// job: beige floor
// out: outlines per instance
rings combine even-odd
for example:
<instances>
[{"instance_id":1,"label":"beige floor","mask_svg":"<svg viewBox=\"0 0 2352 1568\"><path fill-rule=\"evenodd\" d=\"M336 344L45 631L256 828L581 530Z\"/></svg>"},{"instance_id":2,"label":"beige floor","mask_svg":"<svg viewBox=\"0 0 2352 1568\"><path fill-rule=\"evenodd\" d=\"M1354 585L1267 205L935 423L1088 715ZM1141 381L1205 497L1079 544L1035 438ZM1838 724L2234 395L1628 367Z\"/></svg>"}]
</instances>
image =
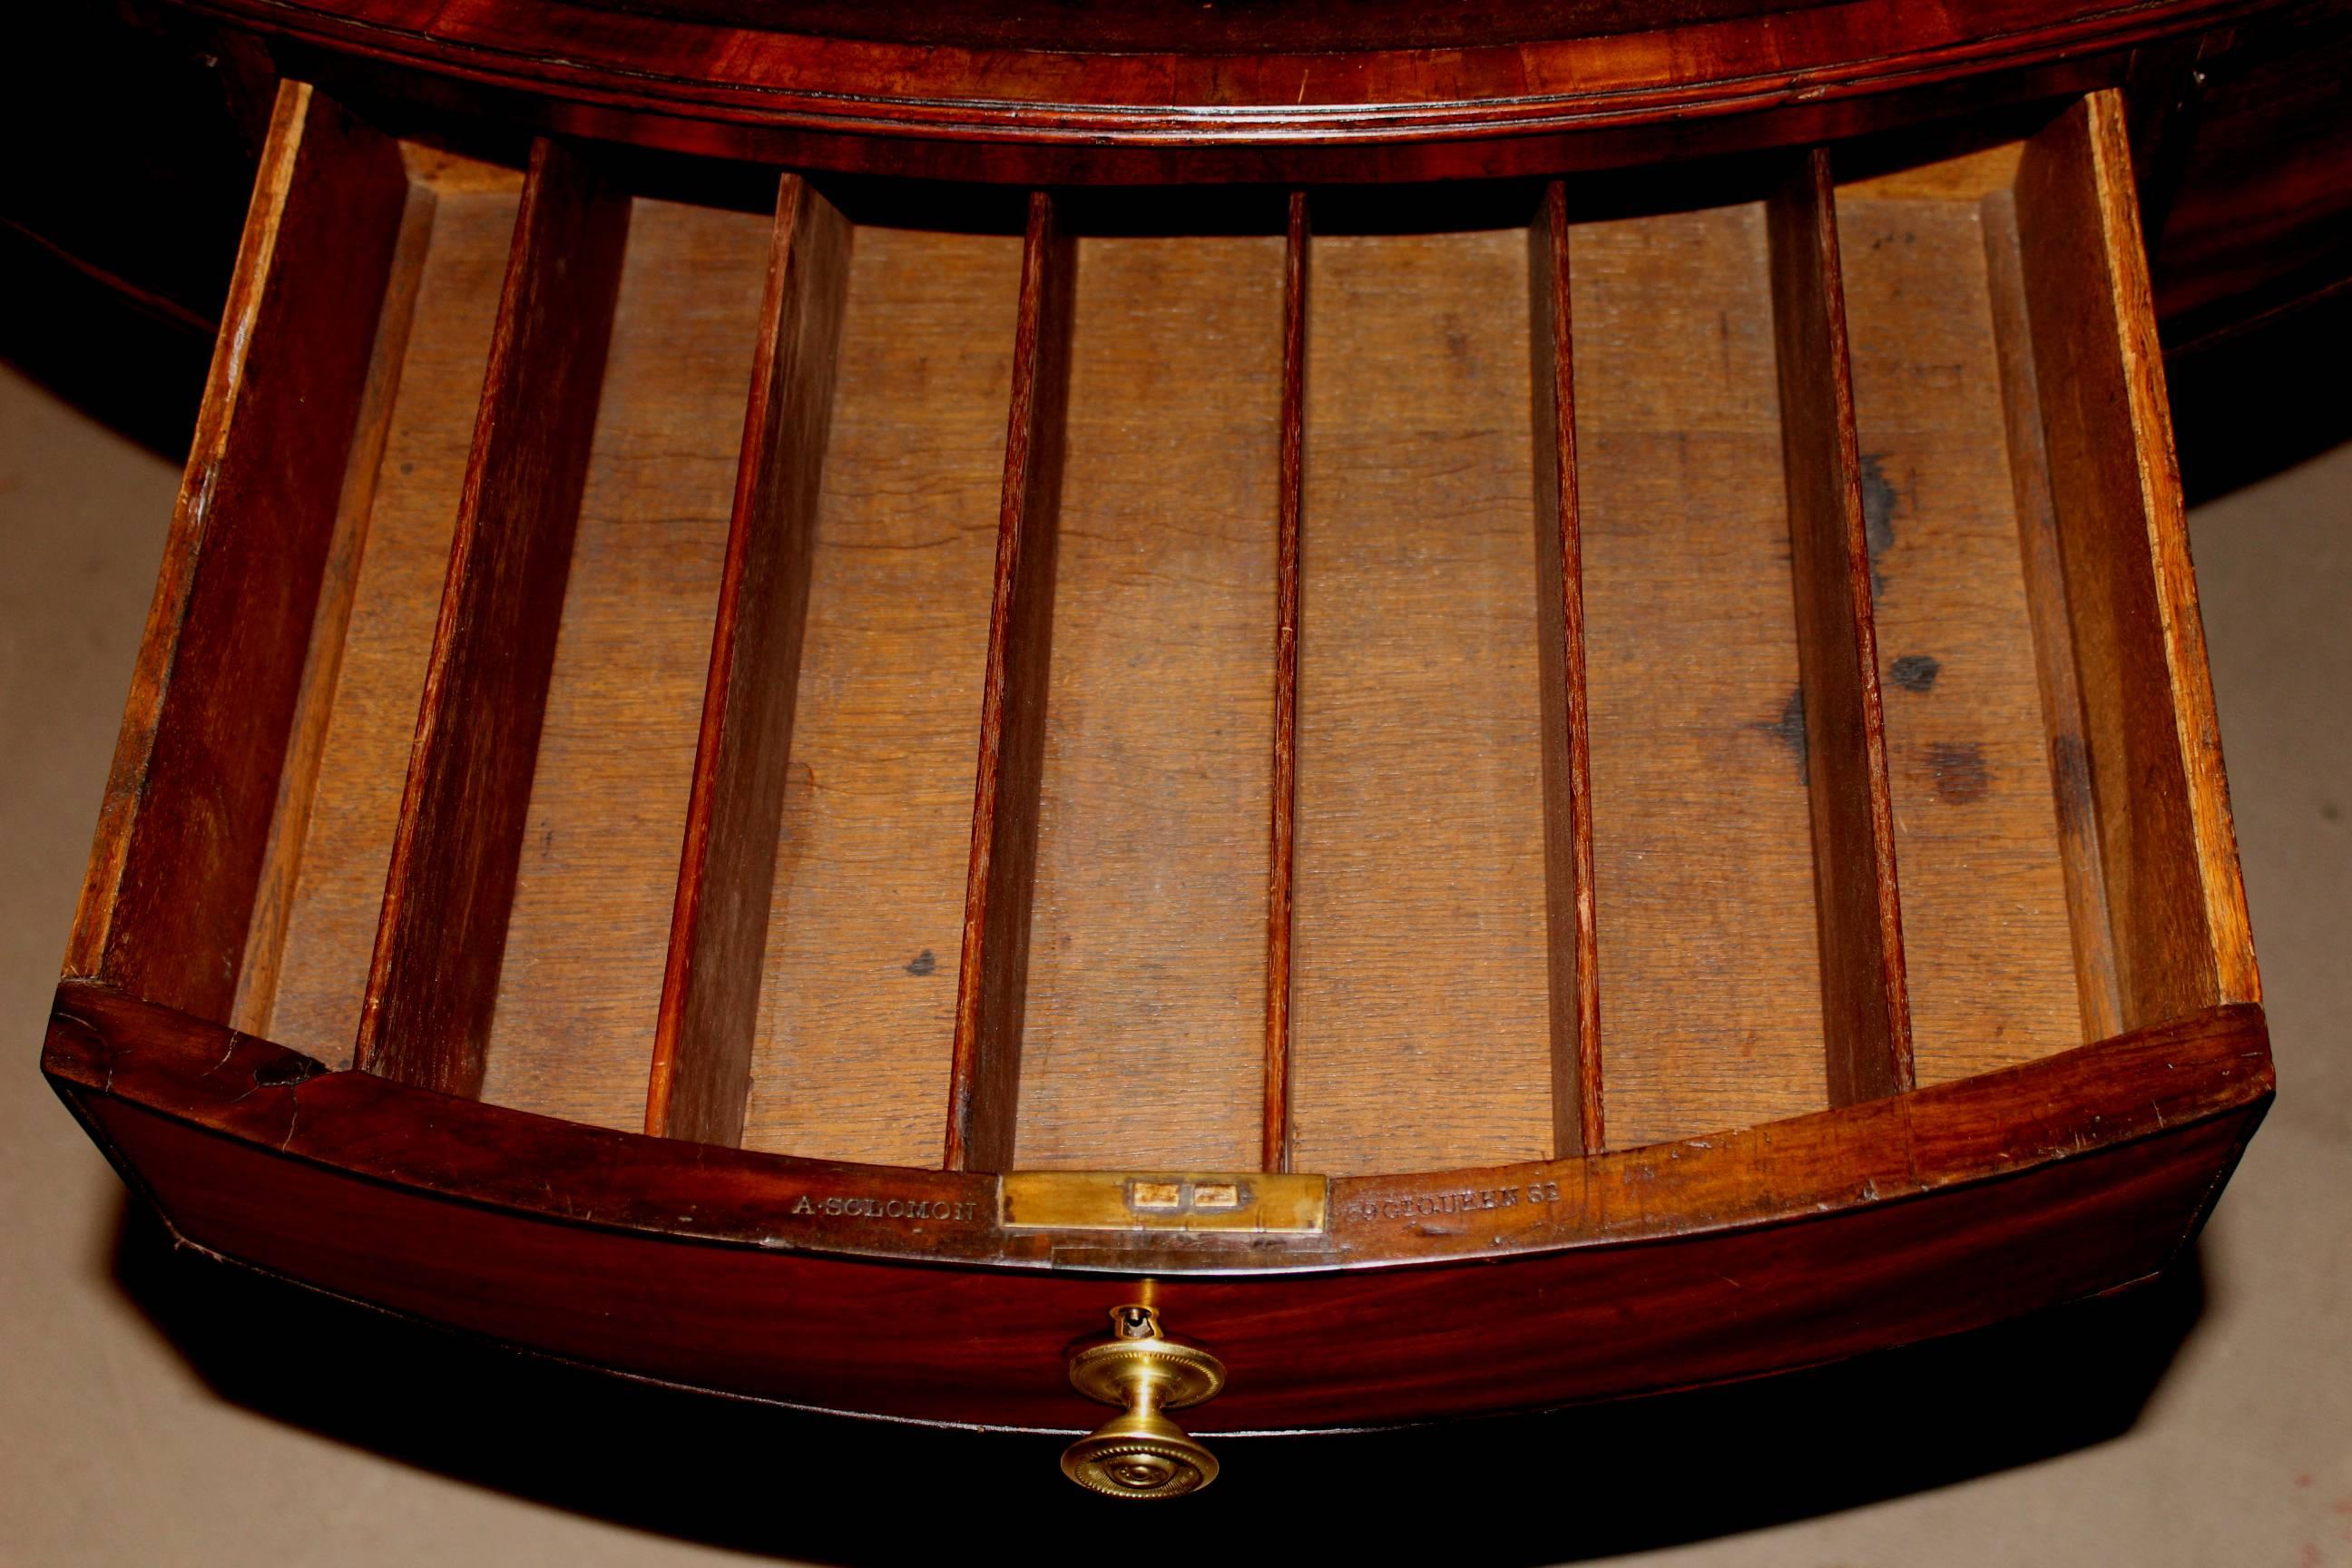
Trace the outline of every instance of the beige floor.
<instances>
[{"instance_id":1,"label":"beige floor","mask_svg":"<svg viewBox=\"0 0 2352 1568\"><path fill-rule=\"evenodd\" d=\"M1640 1563L1936 1565L1944 1563L2352 1565L2352 447L2202 510L2195 539L2246 869L2271 1006L2283 1095L2205 1237L2200 1281L1825 1373L1622 1410L1318 1445L1235 1445L1226 1484L1135 1536L1050 1476L1050 1448L1032 1440L910 1437L642 1390L444 1341L166 1252L34 1071L41 1028L173 489L173 469L0 369L0 1563L672 1563L731 1557L744 1545L786 1558L923 1560L997 1542L1024 1555L1134 1555L1166 1560L1393 1558L1417 1519L1450 1531L1460 1556L1532 1563L1655 1547ZM1293 1483L1279 1510L1252 1470Z\"/></svg>"}]
</instances>

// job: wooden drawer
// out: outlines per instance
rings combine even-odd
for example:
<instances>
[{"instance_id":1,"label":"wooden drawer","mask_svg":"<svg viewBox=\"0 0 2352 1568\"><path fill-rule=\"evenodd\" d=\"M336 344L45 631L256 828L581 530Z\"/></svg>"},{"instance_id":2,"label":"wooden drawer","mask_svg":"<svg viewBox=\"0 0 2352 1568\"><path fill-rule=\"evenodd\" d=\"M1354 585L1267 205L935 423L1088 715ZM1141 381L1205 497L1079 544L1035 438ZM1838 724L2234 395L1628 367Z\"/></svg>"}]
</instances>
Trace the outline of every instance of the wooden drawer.
<instances>
[{"instance_id":1,"label":"wooden drawer","mask_svg":"<svg viewBox=\"0 0 2352 1568\"><path fill-rule=\"evenodd\" d=\"M1503 187L1107 196L828 183L542 140L508 163L396 139L299 84L283 90L60 991L47 1070L187 1240L348 1294L600 1366L803 1405L1001 1426L1082 1424L1062 1353L1139 1291L1231 1369L1205 1431L1351 1426L1639 1392L1761 1372L1969 1326L2152 1274L2190 1237L2270 1096L2270 1076L2116 100L2099 94L1937 157L1867 144L1690 170Z\"/></svg>"}]
</instances>

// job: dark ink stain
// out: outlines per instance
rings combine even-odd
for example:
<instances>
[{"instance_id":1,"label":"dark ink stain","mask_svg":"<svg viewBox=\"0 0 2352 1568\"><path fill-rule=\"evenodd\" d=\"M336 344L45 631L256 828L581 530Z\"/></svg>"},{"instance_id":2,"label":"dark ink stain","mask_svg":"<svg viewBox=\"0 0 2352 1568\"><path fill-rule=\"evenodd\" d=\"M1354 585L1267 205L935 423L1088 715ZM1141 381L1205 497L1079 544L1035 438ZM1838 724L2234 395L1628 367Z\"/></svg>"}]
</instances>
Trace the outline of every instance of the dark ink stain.
<instances>
[{"instance_id":1,"label":"dark ink stain","mask_svg":"<svg viewBox=\"0 0 2352 1568\"><path fill-rule=\"evenodd\" d=\"M1792 689L1778 719L1772 721L1749 726L1790 747L1796 762L1799 783L1809 783L1808 749L1805 724L1805 709L1803 690L1801 685Z\"/></svg>"},{"instance_id":2,"label":"dark ink stain","mask_svg":"<svg viewBox=\"0 0 2352 1568\"><path fill-rule=\"evenodd\" d=\"M1445 349L1449 358L1455 365L1465 370L1475 370L1475 357L1469 337L1455 318L1448 317L1443 322L1443 333Z\"/></svg>"},{"instance_id":3,"label":"dark ink stain","mask_svg":"<svg viewBox=\"0 0 2352 1568\"><path fill-rule=\"evenodd\" d=\"M1968 805L1982 800L1990 791L1990 775L1980 746L1975 743L1937 743L1928 746L1926 755L1937 799L1950 805Z\"/></svg>"},{"instance_id":4,"label":"dark ink stain","mask_svg":"<svg viewBox=\"0 0 2352 1568\"><path fill-rule=\"evenodd\" d=\"M2341 806L2333 801L2322 803L2318 813L2323 820L2333 823L2342 820L2344 813Z\"/></svg>"},{"instance_id":5,"label":"dark ink stain","mask_svg":"<svg viewBox=\"0 0 2352 1568\"><path fill-rule=\"evenodd\" d=\"M1925 693L1932 689L1940 672L1940 661L1932 656L1921 655L1905 655L1893 659L1888 673L1890 680L1897 687L1907 691Z\"/></svg>"},{"instance_id":6,"label":"dark ink stain","mask_svg":"<svg viewBox=\"0 0 2352 1568\"><path fill-rule=\"evenodd\" d=\"M405 461L401 464L401 471L404 476L414 472L414 463Z\"/></svg>"},{"instance_id":7,"label":"dark ink stain","mask_svg":"<svg viewBox=\"0 0 2352 1568\"><path fill-rule=\"evenodd\" d=\"M257 1089L270 1089L298 1085L327 1073L330 1069L321 1062L299 1053L289 1053L286 1057L257 1067L251 1075Z\"/></svg>"},{"instance_id":8,"label":"dark ink stain","mask_svg":"<svg viewBox=\"0 0 2352 1568\"><path fill-rule=\"evenodd\" d=\"M936 958L932 951L927 948L919 952L916 957L902 966L905 973L917 977L929 976L937 971L938 965Z\"/></svg>"},{"instance_id":9,"label":"dark ink stain","mask_svg":"<svg viewBox=\"0 0 2352 1568\"><path fill-rule=\"evenodd\" d=\"M2062 830L2070 833L2088 832L2092 826L2088 819L2091 783L2089 761L2085 744L2078 735L2060 734L2052 741L2052 766L2056 791L2056 802Z\"/></svg>"},{"instance_id":10,"label":"dark ink stain","mask_svg":"<svg viewBox=\"0 0 2352 1568\"><path fill-rule=\"evenodd\" d=\"M1883 464L1884 454L1863 454L1860 458L1860 487L1874 595L1884 595L1887 582L1879 566L1884 554L1896 541L1892 517L1900 496L1885 474Z\"/></svg>"}]
</instances>

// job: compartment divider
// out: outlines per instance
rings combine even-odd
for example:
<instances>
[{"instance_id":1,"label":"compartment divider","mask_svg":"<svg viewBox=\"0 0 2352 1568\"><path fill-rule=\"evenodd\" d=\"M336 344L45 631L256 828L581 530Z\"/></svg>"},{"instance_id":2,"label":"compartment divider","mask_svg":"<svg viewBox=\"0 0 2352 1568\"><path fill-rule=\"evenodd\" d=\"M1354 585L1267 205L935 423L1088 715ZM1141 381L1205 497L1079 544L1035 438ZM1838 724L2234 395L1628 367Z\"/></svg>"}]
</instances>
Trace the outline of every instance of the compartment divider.
<instances>
[{"instance_id":1,"label":"compartment divider","mask_svg":"<svg viewBox=\"0 0 2352 1568\"><path fill-rule=\"evenodd\" d=\"M65 965L68 975L93 978L204 1018L232 1016L256 908L273 889L268 836L297 730L309 650L331 553L409 194L398 146L307 85L289 80L278 89L156 592L148 618Z\"/></svg>"},{"instance_id":2,"label":"compartment divider","mask_svg":"<svg viewBox=\"0 0 2352 1568\"><path fill-rule=\"evenodd\" d=\"M2120 96L2107 90L2074 104L2026 144L2013 193L2020 266L2061 549L2067 611L2084 705L2085 759L2095 811L2121 1026L2125 1030L2172 1020L2216 1005L2261 999L2214 713L2130 168L2128 134Z\"/></svg>"},{"instance_id":3,"label":"compartment divider","mask_svg":"<svg viewBox=\"0 0 2352 1568\"><path fill-rule=\"evenodd\" d=\"M382 464L438 199L429 184L409 184L321 580L260 880L238 976L232 1026L244 1032L269 1037L308 832L310 823Z\"/></svg>"},{"instance_id":4,"label":"compartment divider","mask_svg":"<svg viewBox=\"0 0 2352 1568\"><path fill-rule=\"evenodd\" d=\"M809 598L810 572L852 244L848 221L798 175L782 175L699 736L646 1101L647 1133L735 1146L741 1141Z\"/></svg>"},{"instance_id":5,"label":"compartment divider","mask_svg":"<svg viewBox=\"0 0 2352 1568\"><path fill-rule=\"evenodd\" d=\"M1290 1051L1291 967L1296 825L1298 659L1303 506L1306 321L1309 276L1310 218L1305 192L1292 192L1288 197L1282 329L1284 334L1278 489L1274 734L1270 789L1271 839L1268 898L1262 1169L1286 1173L1291 1168Z\"/></svg>"},{"instance_id":6,"label":"compartment divider","mask_svg":"<svg viewBox=\"0 0 2352 1568\"><path fill-rule=\"evenodd\" d=\"M2103 851L2089 761L2084 700L2074 649L2062 543L2042 422L2042 404L2022 277L2013 193L2005 187L1982 198L1981 209L2012 481L2020 527L2022 577L2033 639L2084 1039L2106 1039L2123 1031Z\"/></svg>"},{"instance_id":7,"label":"compartment divider","mask_svg":"<svg viewBox=\"0 0 2352 1568\"><path fill-rule=\"evenodd\" d=\"M1555 1157L1600 1152L1606 1146L1591 802L1590 737L1576 445L1568 219L1564 184L1549 182L1530 227L1529 285L1535 508L1547 904L1547 949Z\"/></svg>"},{"instance_id":8,"label":"compartment divider","mask_svg":"<svg viewBox=\"0 0 2352 1568\"><path fill-rule=\"evenodd\" d=\"M1035 191L1028 201L988 652L984 683L943 1161L947 1170L1002 1171L1013 1156L1050 658L1057 524L1065 442L1076 247L1060 229L1052 195Z\"/></svg>"},{"instance_id":9,"label":"compartment divider","mask_svg":"<svg viewBox=\"0 0 2352 1568\"><path fill-rule=\"evenodd\" d=\"M536 757L630 215L630 201L581 150L545 138L534 142L518 213L387 878L356 1045L355 1064L397 1081L468 1097L478 1096Z\"/></svg>"},{"instance_id":10,"label":"compartment divider","mask_svg":"<svg viewBox=\"0 0 2352 1568\"><path fill-rule=\"evenodd\" d=\"M1806 776L1812 821L1829 1097L1836 1107L1910 1090L1915 1083L1872 594L1831 165L1826 149L1808 151L1767 204L1805 740Z\"/></svg>"}]
</instances>

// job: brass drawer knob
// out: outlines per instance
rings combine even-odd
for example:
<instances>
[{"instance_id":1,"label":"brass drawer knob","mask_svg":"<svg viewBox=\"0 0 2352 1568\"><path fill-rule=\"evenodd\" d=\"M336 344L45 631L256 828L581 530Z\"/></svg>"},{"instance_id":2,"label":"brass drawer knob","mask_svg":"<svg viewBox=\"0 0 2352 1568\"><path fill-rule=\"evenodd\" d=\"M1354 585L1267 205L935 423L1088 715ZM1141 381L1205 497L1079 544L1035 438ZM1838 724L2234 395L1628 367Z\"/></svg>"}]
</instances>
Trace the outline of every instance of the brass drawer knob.
<instances>
[{"instance_id":1,"label":"brass drawer knob","mask_svg":"<svg viewBox=\"0 0 2352 1568\"><path fill-rule=\"evenodd\" d=\"M1213 1456L1163 1413L1205 1402L1223 1388L1226 1375L1221 1361L1204 1351L1164 1337L1155 1309L1129 1303L1111 1310L1112 1339L1075 1351L1068 1363L1072 1384L1093 1400L1123 1406L1122 1413L1066 1448L1060 1463L1066 1475L1082 1486L1105 1495L1126 1498L1173 1497L1196 1490L1214 1480L1220 1466Z\"/></svg>"}]
</instances>

